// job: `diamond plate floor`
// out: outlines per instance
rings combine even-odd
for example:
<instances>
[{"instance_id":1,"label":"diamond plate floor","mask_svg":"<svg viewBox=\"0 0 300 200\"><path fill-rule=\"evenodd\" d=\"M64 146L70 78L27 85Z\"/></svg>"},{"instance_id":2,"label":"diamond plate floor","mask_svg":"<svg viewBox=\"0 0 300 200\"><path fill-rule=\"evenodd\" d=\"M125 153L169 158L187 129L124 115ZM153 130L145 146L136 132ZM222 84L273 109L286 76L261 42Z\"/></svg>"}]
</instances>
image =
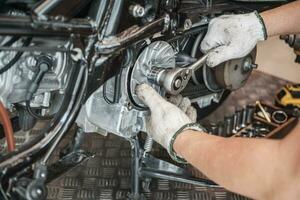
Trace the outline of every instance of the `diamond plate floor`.
<instances>
[{"instance_id":1,"label":"diamond plate floor","mask_svg":"<svg viewBox=\"0 0 300 200\"><path fill-rule=\"evenodd\" d=\"M51 182L48 186L48 200L88 200L99 199L103 200L118 199L126 199L130 189L130 149L129 142L121 138L111 134L107 138L97 134L87 134L82 148L96 154L95 157L91 159L70 171L63 176ZM250 103L254 103L257 99L262 99L266 102L271 103L275 92L283 85L288 82L278 79L272 76L256 72L250 78L245 87L235 92L233 92L220 108L206 119L219 121L227 114L233 113L235 109ZM222 199L231 200L248 199L221 189L213 189L186 184L163 180L154 180L151 185L151 193L144 193L147 198L157 200L178 199L196 199L207 200ZM153 151L161 157L167 157L167 153L157 145ZM53 160L57 159L58 155L58 150L52 159ZM64 146L63 142L60 146Z\"/></svg>"}]
</instances>

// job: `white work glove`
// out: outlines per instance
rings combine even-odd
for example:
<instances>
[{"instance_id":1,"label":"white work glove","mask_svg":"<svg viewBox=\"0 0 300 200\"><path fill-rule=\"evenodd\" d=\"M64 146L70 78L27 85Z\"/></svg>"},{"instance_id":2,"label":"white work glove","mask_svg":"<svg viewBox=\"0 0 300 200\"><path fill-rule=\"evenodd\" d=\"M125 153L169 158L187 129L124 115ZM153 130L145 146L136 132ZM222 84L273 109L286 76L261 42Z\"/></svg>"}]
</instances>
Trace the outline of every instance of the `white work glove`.
<instances>
[{"instance_id":1,"label":"white work glove","mask_svg":"<svg viewBox=\"0 0 300 200\"><path fill-rule=\"evenodd\" d=\"M174 158L173 152L173 145L174 135L177 134L178 135L181 129L184 130L189 129L198 130L200 131L204 129L199 125L193 124L196 120L196 110L191 105L191 103L188 98L182 98L182 96L171 97L169 100L175 104L173 104L167 101L158 94L153 88L146 84L142 84L137 86L136 91L137 96L150 108L151 115L146 128L149 135L157 142L167 149L172 158L180 163L180 160ZM183 127L187 127L183 129ZM175 106L178 105L179 107Z\"/></svg>"},{"instance_id":2,"label":"white work glove","mask_svg":"<svg viewBox=\"0 0 300 200\"><path fill-rule=\"evenodd\" d=\"M208 54L207 61L206 61L208 66L213 67L222 63L228 60L239 58L243 57L250 53L252 49L256 46L257 42L265 40L267 36L266 29L263 21L259 14L256 11L251 13L246 14L230 15L225 15L212 19L209 24L207 33L203 40L201 44L201 51Z\"/></svg>"}]
</instances>

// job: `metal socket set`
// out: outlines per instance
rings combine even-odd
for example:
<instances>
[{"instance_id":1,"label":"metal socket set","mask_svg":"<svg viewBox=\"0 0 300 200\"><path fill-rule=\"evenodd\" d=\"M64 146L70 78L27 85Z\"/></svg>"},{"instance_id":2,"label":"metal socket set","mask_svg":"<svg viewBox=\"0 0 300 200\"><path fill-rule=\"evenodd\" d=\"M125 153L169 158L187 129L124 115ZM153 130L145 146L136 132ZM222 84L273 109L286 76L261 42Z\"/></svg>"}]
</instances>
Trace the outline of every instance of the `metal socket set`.
<instances>
[{"instance_id":1,"label":"metal socket set","mask_svg":"<svg viewBox=\"0 0 300 200\"><path fill-rule=\"evenodd\" d=\"M226 137L246 137L253 138L270 137L277 132L279 132L282 128L286 128L292 122L296 121L296 118L291 115L287 112L280 108L275 107L271 105L262 104L262 103L258 101L253 105L247 105L242 109L238 109L233 115L225 117L223 121L216 123L211 123L206 127L209 133L215 135Z\"/></svg>"}]
</instances>

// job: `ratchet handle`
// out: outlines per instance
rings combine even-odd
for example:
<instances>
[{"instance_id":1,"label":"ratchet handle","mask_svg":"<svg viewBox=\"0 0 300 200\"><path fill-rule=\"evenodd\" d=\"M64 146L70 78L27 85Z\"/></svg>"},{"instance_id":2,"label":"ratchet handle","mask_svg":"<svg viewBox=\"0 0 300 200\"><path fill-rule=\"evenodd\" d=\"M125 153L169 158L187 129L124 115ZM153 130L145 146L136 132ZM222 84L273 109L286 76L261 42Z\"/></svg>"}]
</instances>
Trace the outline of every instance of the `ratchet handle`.
<instances>
[{"instance_id":1,"label":"ratchet handle","mask_svg":"<svg viewBox=\"0 0 300 200\"><path fill-rule=\"evenodd\" d=\"M191 71L195 71L197 70L205 64L208 56L208 54L207 54L203 56L195 62L189 66L188 65L188 69L193 70Z\"/></svg>"},{"instance_id":2,"label":"ratchet handle","mask_svg":"<svg viewBox=\"0 0 300 200\"><path fill-rule=\"evenodd\" d=\"M167 93L174 95L176 95L180 93L187 85L191 77L193 72L197 70L206 63L207 55L204 55L204 56L197 60L196 62L189 66L184 68L174 68L168 69L156 67L152 67L150 71L146 75L149 81L153 83L161 86L165 88Z\"/></svg>"}]
</instances>

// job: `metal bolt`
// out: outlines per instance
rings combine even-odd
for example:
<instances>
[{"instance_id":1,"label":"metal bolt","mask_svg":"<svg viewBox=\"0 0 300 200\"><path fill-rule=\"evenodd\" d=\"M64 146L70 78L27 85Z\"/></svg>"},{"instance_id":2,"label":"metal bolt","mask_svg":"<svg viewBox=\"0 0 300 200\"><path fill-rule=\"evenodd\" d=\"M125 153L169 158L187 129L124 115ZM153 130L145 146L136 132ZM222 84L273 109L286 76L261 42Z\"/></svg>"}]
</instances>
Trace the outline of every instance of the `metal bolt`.
<instances>
[{"instance_id":1,"label":"metal bolt","mask_svg":"<svg viewBox=\"0 0 300 200\"><path fill-rule=\"evenodd\" d=\"M256 64L251 64L251 68L254 69L255 69L259 66Z\"/></svg>"},{"instance_id":2,"label":"metal bolt","mask_svg":"<svg viewBox=\"0 0 300 200\"><path fill-rule=\"evenodd\" d=\"M177 79L176 81L175 79L174 85L176 88L180 88L180 87L182 83L183 82L179 79Z\"/></svg>"},{"instance_id":3,"label":"metal bolt","mask_svg":"<svg viewBox=\"0 0 300 200\"><path fill-rule=\"evenodd\" d=\"M244 62L243 64L243 68L244 72L248 72L253 69L256 69L258 65L254 63L252 63L252 59L251 58L247 58Z\"/></svg>"},{"instance_id":4,"label":"metal bolt","mask_svg":"<svg viewBox=\"0 0 300 200\"><path fill-rule=\"evenodd\" d=\"M42 194L42 191L39 187L36 191L37 194L40 195Z\"/></svg>"},{"instance_id":5,"label":"metal bolt","mask_svg":"<svg viewBox=\"0 0 300 200\"><path fill-rule=\"evenodd\" d=\"M184 29L187 30L191 28L192 26L192 21L190 19L186 19L184 23Z\"/></svg>"},{"instance_id":6,"label":"metal bolt","mask_svg":"<svg viewBox=\"0 0 300 200\"><path fill-rule=\"evenodd\" d=\"M41 177L44 178L46 177L46 174L45 173L41 173Z\"/></svg>"},{"instance_id":7,"label":"metal bolt","mask_svg":"<svg viewBox=\"0 0 300 200\"><path fill-rule=\"evenodd\" d=\"M183 76L183 78L185 81L188 77L190 73L190 70L186 70Z\"/></svg>"},{"instance_id":8,"label":"metal bolt","mask_svg":"<svg viewBox=\"0 0 300 200\"><path fill-rule=\"evenodd\" d=\"M133 5L129 7L129 12L130 10L131 15L137 18L139 17L143 17L145 15L145 11L144 7L140 6L142 5L137 4L135 5Z\"/></svg>"}]
</instances>

